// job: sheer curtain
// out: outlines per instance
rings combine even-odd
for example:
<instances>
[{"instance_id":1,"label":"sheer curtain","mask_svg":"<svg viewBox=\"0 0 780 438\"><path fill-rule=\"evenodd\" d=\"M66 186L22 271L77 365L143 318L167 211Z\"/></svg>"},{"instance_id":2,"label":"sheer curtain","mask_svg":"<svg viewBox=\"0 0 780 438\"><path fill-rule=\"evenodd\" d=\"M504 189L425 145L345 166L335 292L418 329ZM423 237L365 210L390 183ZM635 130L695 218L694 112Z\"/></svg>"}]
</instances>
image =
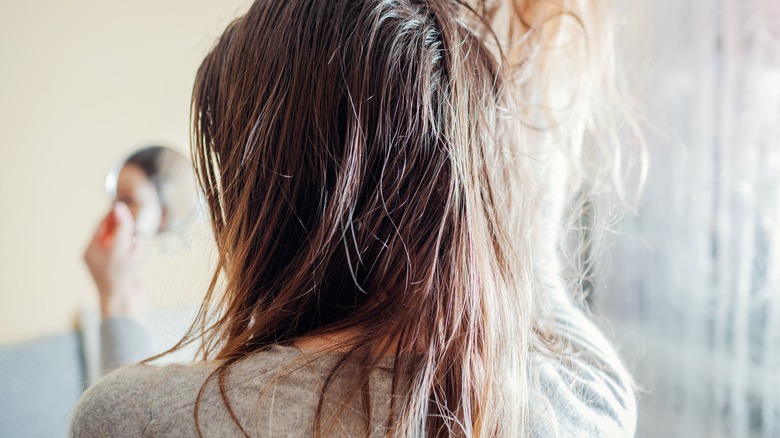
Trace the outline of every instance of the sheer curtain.
<instances>
[{"instance_id":1,"label":"sheer curtain","mask_svg":"<svg viewBox=\"0 0 780 438\"><path fill-rule=\"evenodd\" d=\"M624 219L622 233L610 254L611 263L604 293L596 296L600 310L610 320L641 387L639 436L722 437L780 437L780 0L645 0L623 8L642 7L644 51L636 76L644 83L643 106L656 128L649 135L650 172L638 216Z\"/></svg>"}]
</instances>

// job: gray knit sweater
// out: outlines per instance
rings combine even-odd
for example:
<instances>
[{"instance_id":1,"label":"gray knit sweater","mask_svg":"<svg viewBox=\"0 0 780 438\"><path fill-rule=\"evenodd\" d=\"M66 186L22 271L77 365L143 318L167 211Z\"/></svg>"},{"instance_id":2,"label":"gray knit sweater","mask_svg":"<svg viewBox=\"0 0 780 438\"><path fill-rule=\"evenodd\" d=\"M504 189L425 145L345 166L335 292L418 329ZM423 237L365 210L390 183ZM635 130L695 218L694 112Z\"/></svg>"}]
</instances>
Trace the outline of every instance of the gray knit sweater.
<instances>
[{"instance_id":1,"label":"gray knit sweater","mask_svg":"<svg viewBox=\"0 0 780 438\"><path fill-rule=\"evenodd\" d=\"M573 354L564 361L537 354L533 358L530 374L530 435L536 437L633 437L636 419L636 405L630 379L606 341L581 312L566 302L555 311L558 333L572 346ZM71 427L72 437L187 437L198 436L194 419L196 396L216 364L205 363L197 365L132 365L111 372L85 392L75 411ZM327 356L311 361L312 355L293 347L274 346L269 350L254 354L235 366L227 378L227 394L231 406L241 425L250 436L275 437L312 437L312 425L323 381L335 360L335 356ZM212 380L205 386L198 410L199 422L204 437L243 436L222 402L217 384ZM111 351L131 347L141 351L140 343L133 341L146 336L142 328L127 320L108 320L102 326L104 357L112 366L133 355L127 351ZM392 375L390 371L380 368L370 377L370 391L374 436L381 436L386 423ZM332 426L332 436L363 436L360 419L363 412L360 405L350 405ZM337 394L352 382L337 378L330 394ZM328 407L339 405L325 401L324 421L334 417ZM393 358L386 358L384 365L390 366Z\"/></svg>"}]
</instances>

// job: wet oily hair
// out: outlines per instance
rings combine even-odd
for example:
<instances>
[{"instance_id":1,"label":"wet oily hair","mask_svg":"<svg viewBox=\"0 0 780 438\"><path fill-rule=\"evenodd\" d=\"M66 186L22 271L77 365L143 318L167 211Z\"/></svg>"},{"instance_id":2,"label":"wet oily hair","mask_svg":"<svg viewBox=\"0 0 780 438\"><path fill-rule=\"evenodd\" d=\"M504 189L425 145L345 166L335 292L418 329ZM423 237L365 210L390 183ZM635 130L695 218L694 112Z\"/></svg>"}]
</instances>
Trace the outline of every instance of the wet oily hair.
<instances>
[{"instance_id":1,"label":"wet oily hair","mask_svg":"<svg viewBox=\"0 0 780 438\"><path fill-rule=\"evenodd\" d=\"M372 430L368 394L369 375L384 355L395 355L393 396L386 432L392 436L519 436L527 427L528 362L534 349L555 354L554 334L547 324L546 288L567 286L560 225L577 206L577 198L598 186L589 162L615 161L609 133L595 139L608 118L594 99L612 80L607 11L600 0L573 2L530 0L464 3L451 0L257 0L245 15L230 24L198 70L193 96L193 160L210 213L220 258L199 317L183 343L199 340L204 358L220 361L215 373L224 401L239 430L248 435L230 407L224 383L231 367L249 354L305 337L352 329L356 334L326 380L315 426L317 435L327 435L330 418L323 418L324 396L336 376L348 373L355 390L338 398L364 401L367 435Z\"/></svg>"}]
</instances>

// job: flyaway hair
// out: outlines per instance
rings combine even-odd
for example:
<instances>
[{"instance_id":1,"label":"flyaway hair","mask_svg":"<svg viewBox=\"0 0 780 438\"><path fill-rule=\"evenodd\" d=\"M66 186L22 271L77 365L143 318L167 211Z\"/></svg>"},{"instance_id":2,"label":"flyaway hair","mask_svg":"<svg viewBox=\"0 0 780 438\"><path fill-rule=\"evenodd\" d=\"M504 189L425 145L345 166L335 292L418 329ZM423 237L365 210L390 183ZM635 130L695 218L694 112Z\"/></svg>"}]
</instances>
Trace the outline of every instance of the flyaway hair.
<instances>
[{"instance_id":1,"label":"flyaway hair","mask_svg":"<svg viewBox=\"0 0 780 438\"><path fill-rule=\"evenodd\" d=\"M569 280L583 270L563 236L591 193L623 185L616 124L624 107L614 87L615 73L608 6L601 1L480 1L468 3L446 0L259 0L227 29L198 69L192 104L194 165L208 205L219 254L218 264L198 319L180 345L198 340L204 358L221 364L212 376L219 382L226 408L231 412L224 385L229 368L247 355L300 338L352 328L358 332L326 381L315 433L329 435L326 395L335 376L349 374L355 391L338 397L363 404L367 436L372 429L368 376L384 355L394 354L393 401L386 430L389 436L509 437L522 435L528 426L528 369L531 351L554 355L564 352L550 326L548 291L558 288L576 294L581 282Z\"/></svg>"}]
</instances>

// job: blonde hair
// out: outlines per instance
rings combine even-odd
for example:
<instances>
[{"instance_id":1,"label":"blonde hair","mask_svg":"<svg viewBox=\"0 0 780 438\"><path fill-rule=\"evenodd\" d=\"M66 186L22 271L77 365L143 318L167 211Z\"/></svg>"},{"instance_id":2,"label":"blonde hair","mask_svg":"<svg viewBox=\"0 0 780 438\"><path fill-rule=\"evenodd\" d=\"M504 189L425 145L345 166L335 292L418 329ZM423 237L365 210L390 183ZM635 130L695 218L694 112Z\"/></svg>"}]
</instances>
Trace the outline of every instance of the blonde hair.
<instances>
[{"instance_id":1,"label":"blonde hair","mask_svg":"<svg viewBox=\"0 0 780 438\"><path fill-rule=\"evenodd\" d=\"M223 361L215 373L228 411L244 433L227 400L224 383L229 367L251 353L314 334L326 334L346 328L360 328L327 380L346 372L356 381L354 392L339 397L351 400L368 391L369 374L389 350L397 353L388 434L398 436L517 436L527 429L528 367L532 351L557 354L547 295L551 289L572 287L563 280L570 261L578 259L562 241L563 225L581 213L580 204L609 185L622 186L615 114L622 112L616 92L610 13L604 1L476 1L468 4L449 0L289 0L281 2L255 1L248 13L231 24L200 66L193 95L193 160L209 207L220 260L198 319L180 345L200 339L204 357ZM371 430L370 407L366 405L367 433ZM318 415L317 433L326 433ZM224 292L218 292L220 277L225 279Z\"/></svg>"}]
</instances>

